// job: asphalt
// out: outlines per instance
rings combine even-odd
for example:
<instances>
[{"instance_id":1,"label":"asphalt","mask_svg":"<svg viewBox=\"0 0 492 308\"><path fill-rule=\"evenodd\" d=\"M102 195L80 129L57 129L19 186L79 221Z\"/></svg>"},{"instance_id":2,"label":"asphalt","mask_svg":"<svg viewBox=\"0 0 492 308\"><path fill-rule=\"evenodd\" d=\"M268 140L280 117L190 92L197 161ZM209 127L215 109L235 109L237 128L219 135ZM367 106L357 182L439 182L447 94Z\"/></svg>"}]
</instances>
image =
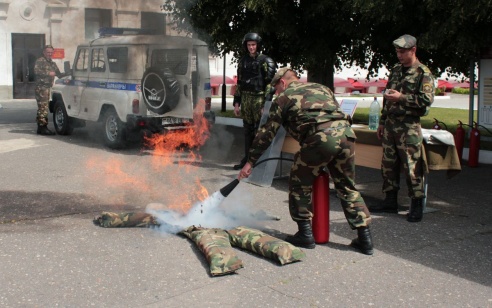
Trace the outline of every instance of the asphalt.
<instances>
[{"instance_id":1,"label":"asphalt","mask_svg":"<svg viewBox=\"0 0 492 308\"><path fill-rule=\"evenodd\" d=\"M347 225L338 199L332 189L330 193L330 242L305 251L306 256L302 261L282 266L276 262L247 251L234 249L245 266L234 274L217 277L210 276L207 260L192 242L177 235L164 235L152 229L103 229L87 223L93 216L89 214L60 215L31 220L0 224L0 254L2 281L0 285L0 304L4 307L85 307L89 306L112 307L295 307L492 307L492 203L491 184L492 164L483 164L471 169L465 163L458 175L448 179L444 170L430 172L427 206L430 211L420 223L408 223L404 215L409 203L404 187L399 194L400 214L373 214L372 232L375 249L374 256L363 255L348 246L355 233ZM224 200L225 204L243 203L253 212L266 214L256 227L271 235L281 238L297 231L288 214L287 201L288 182L284 174L277 174L270 187L261 187L243 182ZM204 167L219 164L224 167L216 174L217 178L233 180L237 173L231 167L240 155L243 135L240 127L217 124L212 130L211 138L201 152ZM356 174L357 187L369 206L382 200L380 170L357 166ZM234 135L234 145L224 162L222 156L212 155L211 149L220 145L223 131Z\"/></svg>"}]
</instances>

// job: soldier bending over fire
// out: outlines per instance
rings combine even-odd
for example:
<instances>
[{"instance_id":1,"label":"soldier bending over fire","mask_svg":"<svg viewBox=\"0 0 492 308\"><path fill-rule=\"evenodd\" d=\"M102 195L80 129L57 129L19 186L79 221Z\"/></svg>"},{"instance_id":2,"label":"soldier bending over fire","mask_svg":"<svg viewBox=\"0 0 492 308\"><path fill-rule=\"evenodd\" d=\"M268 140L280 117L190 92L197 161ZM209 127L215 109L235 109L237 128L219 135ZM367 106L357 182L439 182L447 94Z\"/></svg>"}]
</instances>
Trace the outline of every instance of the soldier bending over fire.
<instances>
[{"instance_id":1,"label":"soldier bending over fire","mask_svg":"<svg viewBox=\"0 0 492 308\"><path fill-rule=\"evenodd\" d=\"M289 185L289 209L291 217L298 225L298 231L295 235L286 237L286 241L304 248L315 248L315 241L312 231L311 220L313 216L311 195L313 182L323 169L327 168L332 178L343 208L347 220L351 229L357 229L358 237L351 242L351 246L368 255L373 255L373 247L369 224L371 220L370 214L361 195L355 187L354 178L355 167L354 152L355 133L352 129L349 117L343 113L331 90L321 84L300 82L295 72L289 67L284 67L278 70L271 83L279 95L272 104L267 122L261 127L256 135L249 153L248 161L239 173L239 179L248 177L252 173L252 168L271 143L282 124L289 134L298 141L301 147L294 157L294 162L290 172Z\"/></svg>"}]
</instances>

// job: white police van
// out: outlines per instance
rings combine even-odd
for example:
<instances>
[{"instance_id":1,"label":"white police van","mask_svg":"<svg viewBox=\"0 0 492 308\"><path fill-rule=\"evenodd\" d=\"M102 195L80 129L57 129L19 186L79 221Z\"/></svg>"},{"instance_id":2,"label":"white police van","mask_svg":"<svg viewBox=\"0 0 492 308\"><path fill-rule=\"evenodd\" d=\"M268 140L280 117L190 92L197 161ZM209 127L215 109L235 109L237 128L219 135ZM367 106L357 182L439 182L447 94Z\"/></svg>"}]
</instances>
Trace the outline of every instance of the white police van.
<instances>
[{"instance_id":1,"label":"white police van","mask_svg":"<svg viewBox=\"0 0 492 308\"><path fill-rule=\"evenodd\" d=\"M209 64L209 51L205 42L196 39L184 37L143 34L139 29L105 28L100 31L102 37L78 46L70 77L58 79L52 89L52 98L49 111L53 113L53 121L57 134L68 135L72 133L74 128L102 122L103 139L109 148L119 148L124 147L128 138L133 135L142 136L142 132L159 132L165 130L192 126L195 108L201 100L205 102L204 115L209 122L215 122L215 114L210 110L211 98ZM66 67L70 68L70 63L65 63Z\"/></svg>"}]
</instances>

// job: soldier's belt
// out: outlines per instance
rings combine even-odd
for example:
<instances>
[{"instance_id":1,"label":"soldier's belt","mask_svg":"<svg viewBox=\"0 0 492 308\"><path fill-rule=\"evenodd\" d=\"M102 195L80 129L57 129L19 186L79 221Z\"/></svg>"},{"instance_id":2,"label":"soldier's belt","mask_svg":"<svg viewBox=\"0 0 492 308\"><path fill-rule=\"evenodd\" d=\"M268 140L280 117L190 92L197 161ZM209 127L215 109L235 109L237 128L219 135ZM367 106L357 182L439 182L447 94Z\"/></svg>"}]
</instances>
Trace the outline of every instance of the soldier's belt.
<instances>
[{"instance_id":1,"label":"soldier's belt","mask_svg":"<svg viewBox=\"0 0 492 308\"><path fill-rule=\"evenodd\" d=\"M317 125L313 133L314 134L319 132L323 132L327 133L338 130L343 129L350 127L350 123L346 120L334 120L336 121L331 121L322 123Z\"/></svg>"}]
</instances>

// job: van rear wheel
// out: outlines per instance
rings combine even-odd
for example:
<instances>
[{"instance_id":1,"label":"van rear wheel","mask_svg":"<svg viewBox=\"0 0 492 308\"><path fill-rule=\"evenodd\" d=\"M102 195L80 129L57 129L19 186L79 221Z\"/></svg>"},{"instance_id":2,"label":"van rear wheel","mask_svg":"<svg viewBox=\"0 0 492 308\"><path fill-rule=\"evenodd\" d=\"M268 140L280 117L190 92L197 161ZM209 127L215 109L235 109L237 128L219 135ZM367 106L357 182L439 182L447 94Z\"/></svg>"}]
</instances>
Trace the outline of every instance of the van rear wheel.
<instances>
[{"instance_id":1,"label":"van rear wheel","mask_svg":"<svg viewBox=\"0 0 492 308\"><path fill-rule=\"evenodd\" d=\"M112 108L105 111L103 118L103 135L105 144L110 148L115 149L120 149L126 145L125 129L125 125L119 118L116 112Z\"/></svg>"}]
</instances>

